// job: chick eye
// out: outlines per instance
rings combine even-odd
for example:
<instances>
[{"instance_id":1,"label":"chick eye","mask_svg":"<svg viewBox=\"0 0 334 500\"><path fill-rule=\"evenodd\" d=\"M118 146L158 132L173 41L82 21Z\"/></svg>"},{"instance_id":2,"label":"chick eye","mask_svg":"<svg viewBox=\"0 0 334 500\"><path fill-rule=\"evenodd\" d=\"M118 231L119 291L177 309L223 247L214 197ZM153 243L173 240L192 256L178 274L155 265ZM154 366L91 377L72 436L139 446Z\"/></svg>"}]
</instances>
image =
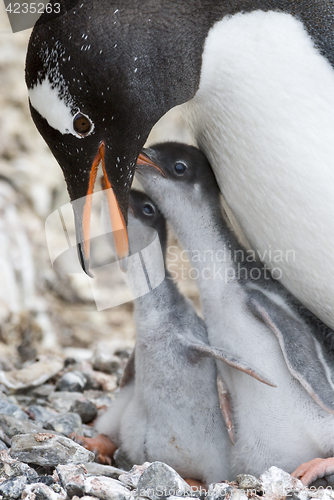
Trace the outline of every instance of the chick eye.
<instances>
[{"instance_id":1,"label":"chick eye","mask_svg":"<svg viewBox=\"0 0 334 500\"><path fill-rule=\"evenodd\" d=\"M154 209L152 205L147 203L143 206L143 212L147 215L153 215L154 213Z\"/></svg>"},{"instance_id":2,"label":"chick eye","mask_svg":"<svg viewBox=\"0 0 334 500\"><path fill-rule=\"evenodd\" d=\"M175 171L177 175L183 175L187 169L187 167L184 163L178 162L174 164L174 171Z\"/></svg>"},{"instance_id":3,"label":"chick eye","mask_svg":"<svg viewBox=\"0 0 334 500\"><path fill-rule=\"evenodd\" d=\"M73 127L76 132L81 135L87 135L90 131L92 127L92 123L90 122L89 118L84 115L80 113L78 113L74 118L73 123Z\"/></svg>"}]
</instances>

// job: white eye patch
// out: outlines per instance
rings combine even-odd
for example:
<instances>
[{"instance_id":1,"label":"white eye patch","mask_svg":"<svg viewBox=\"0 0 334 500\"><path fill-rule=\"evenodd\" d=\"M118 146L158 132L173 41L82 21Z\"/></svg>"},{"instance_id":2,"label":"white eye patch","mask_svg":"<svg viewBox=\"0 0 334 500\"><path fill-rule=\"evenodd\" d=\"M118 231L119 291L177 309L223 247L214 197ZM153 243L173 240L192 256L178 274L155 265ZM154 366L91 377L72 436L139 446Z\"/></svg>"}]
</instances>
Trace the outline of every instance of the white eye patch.
<instances>
[{"instance_id":1,"label":"white eye patch","mask_svg":"<svg viewBox=\"0 0 334 500\"><path fill-rule=\"evenodd\" d=\"M29 99L32 106L48 123L52 127L57 130L62 134L71 134L78 138L82 138L84 137L76 132L73 127L73 121L76 114L81 111L76 107L72 106L59 96L58 88L52 88L52 87L47 77L42 83L36 84L33 88L28 90ZM88 136L94 131L94 125L90 119L92 126Z\"/></svg>"}]
</instances>

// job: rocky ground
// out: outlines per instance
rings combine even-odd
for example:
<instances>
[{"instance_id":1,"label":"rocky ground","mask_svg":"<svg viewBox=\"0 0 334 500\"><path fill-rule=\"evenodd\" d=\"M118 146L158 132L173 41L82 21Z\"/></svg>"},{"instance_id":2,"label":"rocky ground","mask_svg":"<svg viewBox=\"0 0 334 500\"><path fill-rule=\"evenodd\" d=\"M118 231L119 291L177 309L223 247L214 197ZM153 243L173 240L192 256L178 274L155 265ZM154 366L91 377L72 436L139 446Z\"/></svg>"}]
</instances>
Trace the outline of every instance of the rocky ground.
<instances>
[{"instance_id":1,"label":"rocky ground","mask_svg":"<svg viewBox=\"0 0 334 500\"><path fill-rule=\"evenodd\" d=\"M243 500L264 498L271 500L291 498L295 500L329 500L334 498L334 492L329 488L304 488L301 482L280 469L272 467L258 478L242 474L233 482L224 481L210 485L207 490L189 486L172 468L161 462L146 463L132 466L121 453L116 452L112 466L102 465L94 462L95 455L69 438L72 432L89 437L95 437L95 430L91 425L95 418L111 404L130 351L125 349L110 355L98 351L89 362L73 358L42 357L28 367L2 372L0 391L0 499L9 500L21 499L32 500L62 500L73 499L128 500L147 499L151 500L192 498L206 500Z\"/></svg>"}]
</instances>

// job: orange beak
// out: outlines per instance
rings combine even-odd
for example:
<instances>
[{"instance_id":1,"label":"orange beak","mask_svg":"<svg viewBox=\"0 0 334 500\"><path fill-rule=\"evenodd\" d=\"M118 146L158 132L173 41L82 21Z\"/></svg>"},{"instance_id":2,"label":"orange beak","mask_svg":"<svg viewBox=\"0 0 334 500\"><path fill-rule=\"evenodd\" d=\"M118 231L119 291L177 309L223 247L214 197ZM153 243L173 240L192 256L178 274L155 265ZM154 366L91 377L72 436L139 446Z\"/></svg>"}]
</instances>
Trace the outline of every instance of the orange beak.
<instances>
[{"instance_id":1,"label":"orange beak","mask_svg":"<svg viewBox=\"0 0 334 500\"><path fill-rule=\"evenodd\" d=\"M89 185L83 210L83 219L82 223L83 229L83 247L84 253L87 263L89 263L90 257L90 222L91 216L92 198L99 164L101 161L104 177L104 181L107 197L110 219L113 232L114 242L117 255L119 259L123 259L128 256L129 250L128 238L126 225L118 203L105 169L105 145L103 141L99 147L98 152L93 162L90 175Z\"/></svg>"},{"instance_id":2,"label":"orange beak","mask_svg":"<svg viewBox=\"0 0 334 500\"><path fill-rule=\"evenodd\" d=\"M166 176L162 169L151 160L145 153L141 152L137 160L136 164L139 165L150 166L154 168L159 171L159 172L163 177L167 177Z\"/></svg>"}]
</instances>

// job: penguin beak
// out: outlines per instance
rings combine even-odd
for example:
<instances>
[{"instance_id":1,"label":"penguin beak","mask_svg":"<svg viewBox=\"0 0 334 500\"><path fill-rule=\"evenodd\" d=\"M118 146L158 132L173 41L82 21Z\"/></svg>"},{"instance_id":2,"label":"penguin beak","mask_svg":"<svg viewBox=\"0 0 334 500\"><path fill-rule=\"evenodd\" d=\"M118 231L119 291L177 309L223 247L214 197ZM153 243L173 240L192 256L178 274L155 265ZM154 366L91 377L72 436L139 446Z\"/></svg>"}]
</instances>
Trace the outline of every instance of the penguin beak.
<instances>
[{"instance_id":1,"label":"penguin beak","mask_svg":"<svg viewBox=\"0 0 334 500\"><path fill-rule=\"evenodd\" d=\"M86 274L93 277L89 270L90 264L90 226L92 202L92 197L96 180L99 165L101 162L104 178L104 188L106 192L109 210L109 214L113 233L115 247L118 258L121 260L128 256L129 250L128 238L126 224L116 197L106 171L105 164L105 143L102 141L92 164L89 181L89 185L82 210L82 217L78 215L77 210L74 210L75 216L77 241L78 243L78 252L81 265Z\"/></svg>"},{"instance_id":2,"label":"penguin beak","mask_svg":"<svg viewBox=\"0 0 334 500\"><path fill-rule=\"evenodd\" d=\"M164 172L151 158L151 151L148 147L148 149L143 149L139 156L137 160L136 166L139 172L141 166L147 166L155 168L159 173L161 175L166 178L166 174Z\"/></svg>"}]
</instances>

